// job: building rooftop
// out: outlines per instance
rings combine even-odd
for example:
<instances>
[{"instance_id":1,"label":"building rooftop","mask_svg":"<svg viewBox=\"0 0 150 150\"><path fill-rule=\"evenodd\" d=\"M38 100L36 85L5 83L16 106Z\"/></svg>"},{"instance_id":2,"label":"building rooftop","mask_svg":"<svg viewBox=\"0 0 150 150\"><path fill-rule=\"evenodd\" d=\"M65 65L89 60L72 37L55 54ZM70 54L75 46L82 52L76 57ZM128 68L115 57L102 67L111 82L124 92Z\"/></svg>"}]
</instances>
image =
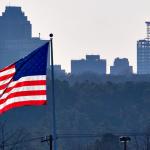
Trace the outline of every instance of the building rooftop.
<instances>
[{"instance_id":1,"label":"building rooftop","mask_svg":"<svg viewBox=\"0 0 150 150\"><path fill-rule=\"evenodd\" d=\"M6 7L5 12L2 13L2 16L0 16L0 40L7 40L26 39L30 39L32 35L31 30L31 26L30 21L28 21L27 17L21 9L21 7L14 7L10 6L12 7Z\"/></svg>"}]
</instances>

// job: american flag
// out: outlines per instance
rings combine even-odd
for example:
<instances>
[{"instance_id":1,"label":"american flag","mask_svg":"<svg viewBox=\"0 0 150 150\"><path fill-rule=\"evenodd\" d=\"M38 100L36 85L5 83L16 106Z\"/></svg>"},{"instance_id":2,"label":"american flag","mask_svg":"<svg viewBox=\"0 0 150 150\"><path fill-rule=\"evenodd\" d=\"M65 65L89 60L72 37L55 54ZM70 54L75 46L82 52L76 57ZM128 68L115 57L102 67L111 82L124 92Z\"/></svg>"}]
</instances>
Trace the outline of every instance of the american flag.
<instances>
[{"instance_id":1,"label":"american flag","mask_svg":"<svg viewBox=\"0 0 150 150\"><path fill-rule=\"evenodd\" d=\"M1 114L6 111L15 107L19 107L27 105L41 105L46 104L46 78L47 60L48 48L49 44L47 43L35 50L27 56L21 59L15 63L10 65L10 66L4 68L4 69L0 70L0 114Z\"/></svg>"}]
</instances>

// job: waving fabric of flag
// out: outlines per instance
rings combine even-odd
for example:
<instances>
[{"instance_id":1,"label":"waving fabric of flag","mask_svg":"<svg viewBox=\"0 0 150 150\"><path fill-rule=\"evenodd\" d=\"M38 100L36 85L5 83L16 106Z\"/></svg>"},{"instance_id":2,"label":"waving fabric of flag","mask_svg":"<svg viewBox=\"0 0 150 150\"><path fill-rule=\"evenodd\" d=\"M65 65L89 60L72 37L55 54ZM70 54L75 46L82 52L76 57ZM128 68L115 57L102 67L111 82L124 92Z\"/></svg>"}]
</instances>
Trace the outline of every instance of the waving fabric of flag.
<instances>
[{"instance_id":1,"label":"waving fabric of flag","mask_svg":"<svg viewBox=\"0 0 150 150\"><path fill-rule=\"evenodd\" d=\"M9 66L4 68L5 69L0 70L0 114L1 114L6 111L15 107L19 107L29 105L41 105L46 104L46 79L47 61L48 49L49 43L46 43L46 44L37 49L24 58Z\"/></svg>"}]
</instances>

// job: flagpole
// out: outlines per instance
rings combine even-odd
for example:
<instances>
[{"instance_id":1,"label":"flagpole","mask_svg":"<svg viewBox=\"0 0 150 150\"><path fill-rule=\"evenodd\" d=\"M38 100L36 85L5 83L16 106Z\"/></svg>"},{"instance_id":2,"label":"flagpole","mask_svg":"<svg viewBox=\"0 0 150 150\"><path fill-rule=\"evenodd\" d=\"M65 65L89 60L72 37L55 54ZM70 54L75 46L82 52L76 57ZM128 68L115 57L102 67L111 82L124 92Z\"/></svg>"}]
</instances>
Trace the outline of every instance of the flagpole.
<instances>
[{"instance_id":1,"label":"flagpole","mask_svg":"<svg viewBox=\"0 0 150 150\"><path fill-rule=\"evenodd\" d=\"M52 130L53 134L53 146L54 150L58 149L57 148L56 145L57 147L56 142L56 114L55 99L55 91L54 84L55 86L54 81L55 83L54 78L54 66L53 51L53 34L52 33L48 36L50 36L50 52L51 58L50 56L51 60L51 77L52 91L52 115L53 119L52 117L53 121L53 132Z\"/></svg>"}]
</instances>

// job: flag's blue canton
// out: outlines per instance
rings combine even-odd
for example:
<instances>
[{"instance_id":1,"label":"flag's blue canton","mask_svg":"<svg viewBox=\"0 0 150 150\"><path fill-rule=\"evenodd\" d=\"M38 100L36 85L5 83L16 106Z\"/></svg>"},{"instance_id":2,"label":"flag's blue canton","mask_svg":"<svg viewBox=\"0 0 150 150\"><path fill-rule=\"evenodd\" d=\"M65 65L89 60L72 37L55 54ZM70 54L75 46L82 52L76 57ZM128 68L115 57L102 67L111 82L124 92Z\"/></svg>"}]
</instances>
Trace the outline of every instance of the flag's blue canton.
<instances>
[{"instance_id":1,"label":"flag's blue canton","mask_svg":"<svg viewBox=\"0 0 150 150\"><path fill-rule=\"evenodd\" d=\"M49 43L46 43L46 44L39 48L34 51L30 54L24 58L15 63L16 71L16 73L13 79L15 81L22 77L26 76L39 75L46 75L47 61L48 47Z\"/></svg>"}]
</instances>

